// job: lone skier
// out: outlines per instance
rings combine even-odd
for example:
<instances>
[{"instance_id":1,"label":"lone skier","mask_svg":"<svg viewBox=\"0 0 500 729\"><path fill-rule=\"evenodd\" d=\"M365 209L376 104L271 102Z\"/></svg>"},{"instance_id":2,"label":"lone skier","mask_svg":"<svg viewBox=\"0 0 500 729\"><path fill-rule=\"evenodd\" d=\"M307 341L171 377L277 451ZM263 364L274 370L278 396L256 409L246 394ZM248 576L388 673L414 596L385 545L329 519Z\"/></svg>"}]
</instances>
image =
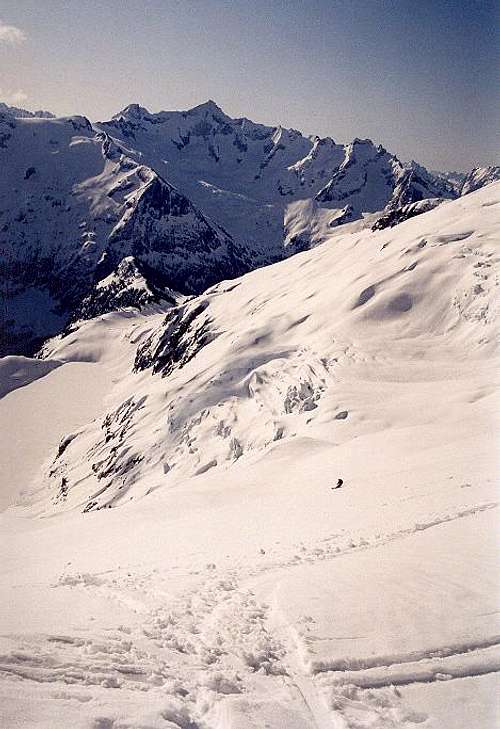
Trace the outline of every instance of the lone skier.
<instances>
[{"instance_id":1,"label":"lone skier","mask_svg":"<svg viewBox=\"0 0 500 729\"><path fill-rule=\"evenodd\" d=\"M334 490L341 488L343 484L343 479L341 478L339 478L337 482L337 485L333 487L331 487L333 491Z\"/></svg>"}]
</instances>

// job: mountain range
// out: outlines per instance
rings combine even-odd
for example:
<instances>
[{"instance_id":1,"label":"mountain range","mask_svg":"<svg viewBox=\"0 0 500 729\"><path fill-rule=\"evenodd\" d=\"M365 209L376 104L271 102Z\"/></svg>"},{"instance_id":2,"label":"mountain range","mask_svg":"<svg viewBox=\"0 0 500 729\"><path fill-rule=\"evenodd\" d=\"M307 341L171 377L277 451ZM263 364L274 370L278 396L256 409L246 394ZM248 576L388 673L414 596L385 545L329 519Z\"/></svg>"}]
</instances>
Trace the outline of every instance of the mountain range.
<instances>
[{"instance_id":1,"label":"mountain range","mask_svg":"<svg viewBox=\"0 0 500 729\"><path fill-rule=\"evenodd\" d=\"M0 353L33 354L47 337L64 330L76 321L120 308L161 301L174 302L183 296L198 294L210 285L287 257L321 243L341 226L392 225L499 177L499 167L472 171L461 186L412 162L406 165L373 141L355 139L349 144L336 144L332 138L306 137L296 130L257 124L245 118L231 119L212 100L186 111L152 113L133 103L109 120L93 124L82 116L56 118L47 111L32 112L0 105L0 158L3 174L0 180L0 253L4 262L0 280L3 304L0 337Z\"/></svg>"}]
</instances>

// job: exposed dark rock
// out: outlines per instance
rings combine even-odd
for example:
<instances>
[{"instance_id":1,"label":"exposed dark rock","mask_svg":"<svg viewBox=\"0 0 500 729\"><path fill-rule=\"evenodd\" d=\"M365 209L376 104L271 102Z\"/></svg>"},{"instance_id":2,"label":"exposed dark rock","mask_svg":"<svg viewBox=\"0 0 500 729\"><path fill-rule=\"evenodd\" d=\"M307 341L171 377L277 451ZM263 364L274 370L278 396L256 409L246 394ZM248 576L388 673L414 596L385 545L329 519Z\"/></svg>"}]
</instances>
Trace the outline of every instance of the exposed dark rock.
<instances>
[{"instance_id":1,"label":"exposed dark rock","mask_svg":"<svg viewBox=\"0 0 500 729\"><path fill-rule=\"evenodd\" d=\"M443 198L432 198L408 204L399 208L391 209L380 217L372 226L372 230L380 230L397 225L404 221L428 211L436 207L443 202Z\"/></svg>"},{"instance_id":2,"label":"exposed dark rock","mask_svg":"<svg viewBox=\"0 0 500 729\"><path fill-rule=\"evenodd\" d=\"M172 373L175 369L184 367L205 346L215 339L219 334L211 330L211 320L205 313L209 303L205 301L195 305L188 303L173 309L167 314L160 333L156 332L137 350L134 366L134 371L141 371L151 367L154 374L160 372L163 377Z\"/></svg>"}]
</instances>

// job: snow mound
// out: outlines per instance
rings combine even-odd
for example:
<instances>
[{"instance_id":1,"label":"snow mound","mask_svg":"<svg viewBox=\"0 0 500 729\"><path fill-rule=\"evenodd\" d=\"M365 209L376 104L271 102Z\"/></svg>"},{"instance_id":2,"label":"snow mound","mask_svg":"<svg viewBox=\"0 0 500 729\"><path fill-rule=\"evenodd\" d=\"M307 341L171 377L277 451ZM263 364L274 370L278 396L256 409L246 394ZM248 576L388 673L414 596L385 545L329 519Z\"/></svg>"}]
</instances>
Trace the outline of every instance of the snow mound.
<instances>
[{"instance_id":1,"label":"snow mound","mask_svg":"<svg viewBox=\"0 0 500 729\"><path fill-rule=\"evenodd\" d=\"M9 356L0 359L0 399L17 388L22 387L44 376L63 363L56 360L45 360L35 359L19 356Z\"/></svg>"}]
</instances>

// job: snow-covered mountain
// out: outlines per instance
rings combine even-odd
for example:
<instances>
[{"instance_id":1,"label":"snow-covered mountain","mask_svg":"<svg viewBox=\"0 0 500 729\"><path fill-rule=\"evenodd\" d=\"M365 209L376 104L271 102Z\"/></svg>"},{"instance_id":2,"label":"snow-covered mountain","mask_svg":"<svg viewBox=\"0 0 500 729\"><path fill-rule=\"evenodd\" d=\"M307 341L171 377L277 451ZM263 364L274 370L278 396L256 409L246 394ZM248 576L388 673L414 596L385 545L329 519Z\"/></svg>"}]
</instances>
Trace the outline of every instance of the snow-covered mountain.
<instances>
[{"instance_id":1,"label":"snow-covered mountain","mask_svg":"<svg viewBox=\"0 0 500 729\"><path fill-rule=\"evenodd\" d=\"M54 118L47 112L29 112L4 106L0 107L0 253L3 259L0 281L3 302L0 335L0 353L33 353L48 336L55 334L74 321L128 306L141 306L162 300L173 303L182 295L199 293L210 285L279 260L323 242L347 225L352 230L396 224L458 194L453 184L413 162L406 165L373 141L356 139L347 145L335 143L331 138L307 137L295 130L257 124L245 118L231 119L211 100L185 112L151 112L131 104L111 120L93 125L84 117ZM464 185L465 192L495 178L497 167L473 172Z\"/></svg>"},{"instance_id":2,"label":"snow-covered mountain","mask_svg":"<svg viewBox=\"0 0 500 729\"><path fill-rule=\"evenodd\" d=\"M458 192L460 192L467 173L458 171L445 171L431 170L431 173L436 176L441 177L445 179L453 185Z\"/></svg>"},{"instance_id":3,"label":"snow-covered mountain","mask_svg":"<svg viewBox=\"0 0 500 729\"><path fill-rule=\"evenodd\" d=\"M25 109L16 107L10 106L0 101L0 113L7 113L16 118L55 118L54 114L48 111L42 110L38 110L33 112Z\"/></svg>"},{"instance_id":4,"label":"snow-covered mountain","mask_svg":"<svg viewBox=\"0 0 500 729\"><path fill-rule=\"evenodd\" d=\"M331 210L330 219L332 227L338 225L341 212L343 223L359 219L365 214L390 209L431 197L451 198L457 196L453 186L443 178L432 174L415 163L404 164L380 146L369 140L356 139L350 144L336 144L332 138L306 137L296 130L257 124L245 118L234 119L225 114L212 100L184 112L161 112L154 114L133 103L112 119L98 125L126 147L129 154L145 162L158 172L164 174L198 205L222 223L235 239L244 243L259 264L272 262L311 245L311 239L304 235L291 241L283 227L290 205L298 201L312 201L318 206L305 208L309 212L324 208ZM316 223L316 215L303 230L312 228Z\"/></svg>"},{"instance_id":5,"label":"snow-covered mountain","mask_svg":"<svg viewBox=\"0 0 500 729\"><path fill-rule=\"evenodd\" d=\"M461 194L465 195L500 179L500 166L476 167L466 175L461 186Z\"/></svg>"},{"instance_id":6,"label":"snow-covered mountain","mask_svg":"<svg viewBox=\"0 0 500 729\"><path fill-rule=\"evenodd\" d=\"M184 196L153 170L132 160L105 133L96 131L87 119L80 117L58 119L34 117L15 118L11 113L1 113L0 118L0 251L2 258L1 285L3 305L2 351L18 353L33 351L39 341L59 331L71 320L82 315L91 316L125 305L141 304L161 299L172 300L172 290L187 293L199 292L216 281L242 273L250 267L247 256L221 227L211 221Z\"/></svg>"},{"instance_id":7,"label":"snow-covered mountain","mask_svg":"<svg viewBox=\"0 0 500 729\"><path fill-rule=\"evenodd\" d=\"M4 396L0 400L0 497L7 510L1 514L0 697L2 724L7 729L323 729L492 729L496 724L495 698L500 668L498 595L498 354L500 185L499 181L383 230L360 229L356 221L331 230L325 244L177 302L111 312L77 323L68 332L45 343L42 359L10 357L1 363ZM132 259L122 259L120 277L133 282L141 276ZM114 287L113 275L102 282L103 296Z\"/></svg>"}]
</instances>

